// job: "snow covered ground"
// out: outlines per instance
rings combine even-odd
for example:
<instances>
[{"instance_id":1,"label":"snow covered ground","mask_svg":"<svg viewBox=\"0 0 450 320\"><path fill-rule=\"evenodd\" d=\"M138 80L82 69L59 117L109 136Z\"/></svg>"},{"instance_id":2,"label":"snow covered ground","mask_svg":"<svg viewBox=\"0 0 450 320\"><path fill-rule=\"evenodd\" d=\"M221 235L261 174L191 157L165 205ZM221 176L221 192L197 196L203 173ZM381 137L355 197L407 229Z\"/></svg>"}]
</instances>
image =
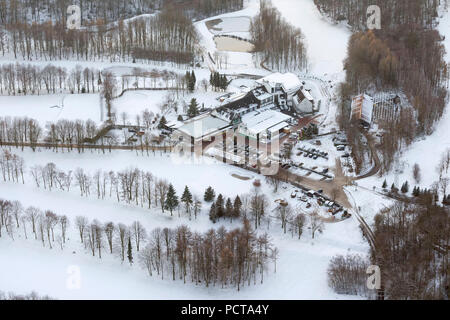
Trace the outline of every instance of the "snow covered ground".
<instances>
[{"instance_id":1,"label":"snow covered ground","mask_svg":"<svg viewBox=\"0 0 450 320\"><path fill-rule=\"evenodd\" d=\"M91 257L79 244L76 232L72 226L69 235L70 241L62 253L59 248L42 248L39 241L17 238L13 243L4 237L0 240L0 251L6 258L0 265L0 281L2 290L23 293L32 290L58 298L77 299L85 298L98 299L285 299L338 299L359 298L335 295L326 283L326 271L330 257L336 254L357 253L364 255L368 250L367 245L362 238L356 220L349 219L343 222L327 224L323 234L318 234L314 241L306 227L301 240L282 234L279 223L272 223L268 231L264 225L260 232L269 231L274 243L280 250L276 275L270 267L263 284L244 288L238 293L233 287L228 289L196 287L190 284L183 285L181 281L161 280L155 277L151 278L136 265L121 264L119 259L105 254L101 262L95 257ZM119 170L134 166L151 171L158 176L167 178L180 193L185 184L189 185L193 193L201 195L208 185L213 185L217 192L230 196L240 193L247 193L252 187L253 180L246 181L232 177L232 173L247 174L236 168L208 159L201 164L172 163L166 155L138 156L133 152L117 152L102 154L88 152L81 154L44 151L33 153L29 150L13 152L24 157L28 167L53 161L60 168L67 170L82 167L91 172L99 168ZM149 210L117 203L113 200L98 200L94 198L80 198L77 192L49 191L38 189L30 182L25 184L0 183L0 194L2 198L21 201L24 206L34 205L42 209L49 209L72 218L82 214L102 222L110 221L129 224L139 219L148 230L158 227L174 227L186 223L194 230L202 231L223 225L229 228L238 226L223 221L213 225L208 221L206 204L202 213L196 221L189 221L184 217L171 217L157 209ZM68 278L67 268L75 265L81 269L82 285L79 290L70 290L65 286ZM287 196L292 190L281 188L279 194L273 195L269 187L263 182L263 191L273 199ZM9 275L20 274L20 280Z\"/></svg>"},{"instance_id":2,"label":"snow covered ground","mask_svg":"<svg viewBox=\"0 0 450 320\"><path fill-rule=\"evenodd\" d=\"M327 285L327 269L330 258L336 254L357 253L364 255L370 250L366 241L362 238L357 219L353 218L342 222L326 224L325 231L312 241L310 231L306 227L301 240L282 233L278 222L273 222L267 231L280 251L276 275L271 267L263 284L244 288L239 292L234 288L207 288L150 277L136 265L121 264L118 258L105 255L102 262L84 252L72 227L69 242L65 250L43 248L38 241L17 238L14 242L4 237L0 239L0 290L24 293L32 290L58 298L77 299L351 299L360 297L337 295ZM118 171L131 167L137 167L172 182L179 195L187 184L193 193L202 196L206 187L211 185L216 191L230 197L250 192L254 179L261 179L263 192L268 195L272 207L275 199L284 199L296 206L300 200L290 198L293 186L285 186L275 195L262 177L254 174L250 180L241 180L231 175L248 176L248 172L207 158L195 163L181 162L159 153L143 156L133 151L118 151L104 154L96 151L81 153L57 153L41 150L35 153L13 149L13 152L25 158L27 167L54 162L60 169L73 170L80 166L90 173L97 169ZM111 221L129 224L139 219L148 230L158 227L174 227L187 223L192 229L202 231L223 225L229 228L239 226L222 221L214 225L208 220L206 203L198 220L190 221L184 217L171 217L157 209L150 210L117 203L112 200L98 200L93 197L81 199L77 192L47 191L38 189L30 182L25 185L0 182L0 198L21 201L24 206L34 205L42 209L49 209L72 218L81 214L102 222ZM288 21L301 28L306 38L312 73L335 83L343 77L342 65L350 32L344 27L330 24L321 16L311 0L272 0L274 4ZM38 119L42 124L59 119L91 119L100 123L101 114L98 94L58 95L18 97L0 97L0 116L26 116ZM213 35L204 22L213 19L225 19L218 26L232 34L241 35L247 32L241 25L234 29L227 18L252 17L259 12L259 0L247 0L243 10L222 15L197 22L195 26L200 33L205 61L217 51ZM130 91L112 103L116 113L126 112L130 120L146 109L157 113L168 91ZM224 58L224 51L217 56L227 62L222 64L227 74L243 73L265 75L269 73L256 66L251 53L226 52L228 59ZM89 66L112 71L118 76L128 73L134 67L173 71L183 75L186 71L169 66L104 62L82 62L83 67ZM79 290L67 290L67 268L73 265L81 267L82 285ZM217 102L216 97L224 93L206 93L201 90L195 94L181 97L187 104L194 95L199 103L209 107ZM330 96L322 91L332 89L314 80L311 84L314 91L324 98ZM333 103L324 108L326 124L333 123L335 111ZM195 69L198 84L203 78L209 80L210 69ZM233 82L230 90L241 89L241 85L251 85L251 80L244 79ZM61 61L51 63L71 68L81 62ZM356 202L370 203L369 195L361 195ZM13 62L3 58L0 63Z\"/></svg>"},{"instance_id":3,"label":"snow covered ground","mask_svg":"<svg viewBox=\"0 0 450 320\"><path fill-rule=\"evenodd\" d=\"M344 26L331 24L322 16L315 5L313 0L273 0L272 3L291 24L300 28L305 37L310 67L308 71L318 76L322 76L325 74L333 74L342 72L343 68L343 60L345 59L347 51L347 45L351 32Z\"/></svg>"},{"instance_id":4,"label":"snow covered ground","mask_svg":"<svg viewBox=\"0 0 450 320\"><path fill-rule=\"evenodd\" d=\"M53 122L62 119L74 120L79 119L85 120L90 119L99 124L106 119L102 119L102 114L100 106L100 99L99 94L54 94L56 95L26 96L0 96L0 116L25 117L36 119L43 127L48 122Z\"/></svg>"}]
</instances>

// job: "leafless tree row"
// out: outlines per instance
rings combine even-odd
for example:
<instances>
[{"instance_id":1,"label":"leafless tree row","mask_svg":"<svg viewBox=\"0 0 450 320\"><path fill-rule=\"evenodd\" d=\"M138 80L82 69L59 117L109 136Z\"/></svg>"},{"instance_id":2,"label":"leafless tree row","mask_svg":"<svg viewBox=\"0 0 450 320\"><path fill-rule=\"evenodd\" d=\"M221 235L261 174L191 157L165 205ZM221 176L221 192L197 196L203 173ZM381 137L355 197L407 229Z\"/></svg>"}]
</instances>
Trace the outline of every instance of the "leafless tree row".
<instances>
[{"instance_id":1,"label":"leafless tree row","mask_svg":"<svg viewBox=\"0 0 450 320\"><path fill-rule=\"evenodd\" d=\"M25 239L32 237L36 240L40 241L45 248L46 244L50 249L56 245L63 249L67 239L67 229L70 223L66 215L59 216L52 211L48 210L44 212L37 208L32 206L25 209L19 201L11 201L0 199L0 237L6 233L13 239L18 235L22 234Z\"/></svg>"},{"instance_id":2,"label":"leafless tree row","mask_svg":"<svg viewBox=\"0 0 450 320\"><path fill-rule=\"evenodd\" d=\"M0 118L0 143L5 142L14 143L15 146L23 148L25 143L29 143L34 150L36 149L35 145L41 141L49 142L55 145L54 150L58 150L58 143L69 145L69 150L72 150L71 145L76 146L81 153L82 147L86 139L93 138L98 132L97 125L91 120L84 121L80 120L75 121L62 119L46 125L45 132L42 127L36 120L25 117L8 117Z\"/></svg>"},{"instance_id":3,"label":"leafless tree row","mask_svg":"<svg viewBox=\"0 0 450 320\"><path fill-rule=\"evenodd\" d=\"M25 164L23 158L12 153L5 149L0 151L0 164L1 174L4 182L9 181L18 183L20 182L24 183L24 178Z\"/></svg>"},{"instance_id":4,"label":"leafless tree row","mask_svg":"<svg viewBox=\"0 0 450 320\"><path fill-rule=\"evenodd\" d=\"M184 225L174 230L168 229L156 229L151 232L148 243L139 255L140 264L146 269L151 276L156 275L174 280L178 279L197 284L202 284L206 286L237 287L238 291L244 284L249 286L258 282L262 283L270 261L276 265L278 251L272 245L267 234L258 236L252 231L249 223L245 220L242 228L227 231L222 227L217 230L212 229L202 234L191 230Z\"/></svg>"},{"instance_id":5,"label":"leafless tree row","mask_svg":"<svg viewBox=\"0 0 450 320\"><path fill-rule=\"evenodd\" d=\"M93 68L83 68L79 65L69 71L66 68L54 66L50 64L44 67L27 64L15 63L17 64L5 64L0 66L0 94L5 95L16 95L51 94L64 92L77 93L90 93L99 92L102 79L99 71Z\"/></svg>"},{"instance_id":6,"label":"leafless tree row","mask_svg":"<svg viewBox=\"0 0 450 320\"><path fill-rule=\"evenodd\" d=\"M449 271L448 259L449 237L450 233L449 226L449 218L450 212L448 208L430 204L424 205L409 205L401 203L397 203L392 206L383 210L376 216L374 230L376 246L376 252L372 252L373 260L380 266L382 275L382 282L385 288L385 296L391 299L444 299L448 297Z\"/></svg>"},{"instance_id":7,"label":"leafless tree row","mask_svg":"<svg viewBox=\"0 0 450 320\"><path fill-rule=\"evenodd\" d=\"M433 27L433 20L437 15L437 9L441 1L437 0L397 0L393 1L375 0L314 0L319 10L329 15L333 20L340 21L346 20L356 31L367 28L367 18L366 14L368 6L375 5L380 7L382 15L382 28L388 29L395 28L400 25L423 25L429 28Z\"/></svg>"},{"instance_id":8,"label":"leafless tree row","mask_svg":"<svg viewBox=\"0 0 450 320\"><path fill-rule=\"evenodd\" d=\"M307 58L306 49L303 42L303 35L300 29L294 27L287 22L276 8L272 6L270 0L263 0L261 3L260 13L252 20L251 29L252 40L255 45L255 51L262 52L264 60L270 68L281 70L292 69L303 70L307 65Z\"/></svg>"},{"instance_id":9,"label":"leafless tree row","mask_svg":"<svg viewBox=\"0 0 450 320\"><path fill-rule=\"evenodd\" d=\"M68 228L73 224L81 242L87 252L101 259L104 254L112 254L131 264L135 263L135 254L139 263L151 276L155 275L174 280L181 280L199 285L228 287L235 286L239 291L242 286L263 283L264 278L269 269L269 263L273 262L275 271L278 251L271 242L267 234L258 235L251 229L249 221L245 220L241 228L228 231L222 227L217 230L211 229L204 233L192 231L186 226L181 226L175 229L157 228L148 233L140 222L136 221L129 226L121 223L115 224L111 222L102 223L97 220L90 221L84 216L78 216L73 223L65 216L60 216L49 210L44 212L34 207L23 208L18 201L0 200L0 239L5 231L12 239L22 233L25 239L33 238L51 249L58 245L63 251L68 237Z\"/></svg>"},{"instance_id":10,"label":"leafless tree row","mask_svg":"<svg viewBox=\"0 0 450 320\"><path fill-rule=\"evenodd\" d=\"M361 256L359 255L352 255L348 254L347 256L339 255L333 257L329 263L328 272L328 284L335 292L339 294L356 295L369 296L370 292L367 287L367 276L366 271L369 265L369 261Z\"/></svg>"},{"instance_id":11,"label":"leafless tree row","mask_svg":"<svg viewBox=\"0 0 450 320\"><path fill-rule=\"evenodd\" d=\"M0 300L24 300L28 301L43 300L52 300L54 299L46 295L42 296L41 296L37 293L33 291L31 293L23 295L16 294L12 292L8 292L8 294L3 293L5 292L0 291Z\"/></svg>"},{"instance_id":12,"label":"leafless tree row","mask_svg":"<svg viewBox=\"0 0 450 320\"><path fill-rule=\"evenodd\" d=\"M168 208L167 202L170 183L165 179L156 177L152 173L143 171L136 168L131 168L117 172L97 170L92 175L81 168L78 168L74 171L65 171L60 169L53 163L49 163L44 166L37 165L30 168L30 174L36 187L45 189L50 191L55 190L70 191L77 188L80 195L85 197L94 196L98 199L104 199L108 198L128 204L150 209L158 207L165 213ZM188 204L185 202L172 208L178 210L178 215L185 214L191 219L191 213L196 219L201 207L201 203L195 195Z\"/></svg>"},{"instance_id":13,"label":"leafless tree row","mask_svg":"<svg viewBox=\"0 0 450 320\"><path fill-rule=\"evenodd\" d=\"M54 24L46 23L27 24L26 22L17 22L6 25L6 35L3 39L1 48L2 54L12 53L16 59L21 58L27 60L62 60L66 59L89 60L102 60L106 58L110 61L129 61L134 59L153 60L163 62L167 61L177 65L182 65L193 61L197 39L197 34L191 20L186 17L181 10L164 10L156 15L140 17L126 21L120 20L117 25L111 27L100 21L94 30L83 29L79 30L69 30L59 21ZM146 54L137 55L138 52L145 52Z\"/></svg>"},{"instance_id":14,"label":"leafless tree row","mask_svg":"<svg viewBox=\"0 0 450 320\"><path fill-rule=\"evenodd\" d=\"M96 0L0 0L0 24L14 23L21 21L26 21L29 23L40 23L43 21L61 21L65 23L67 19L67 9L69 5L78 5L81 10L82 24L88 26L98 25L100 23L111 23L123 19L131 18L138 15L152 13L165 8L183 10L187 12L191 18L203 18L231 11L241 10L243 7L243 0L131 0L112 0L108 1Z\"/></svg>"}]
</instances>

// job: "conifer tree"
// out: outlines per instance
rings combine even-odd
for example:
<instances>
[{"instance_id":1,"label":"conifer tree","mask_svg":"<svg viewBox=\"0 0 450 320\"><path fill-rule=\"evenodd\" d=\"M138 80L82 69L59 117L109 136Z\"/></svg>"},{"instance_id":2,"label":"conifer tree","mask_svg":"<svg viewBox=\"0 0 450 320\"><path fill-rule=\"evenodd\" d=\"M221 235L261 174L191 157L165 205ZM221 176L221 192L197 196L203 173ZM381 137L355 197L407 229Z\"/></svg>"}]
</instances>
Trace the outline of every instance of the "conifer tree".
<instances>
[{"instance_id":1,"label":"conifer tree","mask_svg":"<svg viewBox=\"0 0 450 320\"><path fill-rule=\"evenodd\" d=\"M238 218L241 214L242 203L240 198L241 197L237 196L236 197L233 204L233 216L234 218Z\"/></svg>"},{"instance_id":2,"label":"conifer tree","mask_svg":"<svg viewBox=\"0 0 450 320\"><path fill-rule=\"evenodd\" d=\"M177 207L179 202L177 197L176 192L172 184L170 184L168 189L165 204L166 209L170 211L172 217L173 213L173 210Z\"/></svg>"},{"instance_id":3,"label":"conifer tree","mask_svg":"<svg viewBox=\"0 0 450 320\"><path fill-rule=\"evenodd\" d=\"M397 192L398 190L395 185L394 182L391 186L391 191L393 192Z\"/></svg>"},{"instance_id":4,"label":"conifer tree","mask_svg":"<svg viewBox=\"0 0 450 320\"><path fill-rule=\"evenodd\" d=\"M158 125L158 129L160 129L164 128L165 125L166 127L167 121L166 119L163 115Z\"/></svg>"},{"instance_id":5,"label":"conifer tree","mask_svg":"<svg viewBox=\"0 0 450 320\"><path fill-rule=\"evenodd\" d=\"M195 89L196 81L196 77L194 71L192 71L188 79L189 79L188 84L188 88L190 92L193 92Z\"/></svg>"},{"instance_id":6,"label":"conifer tree","mask_svg":"<svg viewBox=\"0 0 450 320\"><path fill-rule=\"evenodd\" d=\"M186 211L189 215L190 218L190 212L191 206L193 202L192 195L190 191L189 190L188 186L185 186L185 188L181 198L181 200L185 205Z\"/></svg>"},{"instance_id":7,"label":"conifer tree","mask_svg":"<svg viewBox=\"0 0 450 320\"><path fill-rule=\"evenodd\" d=\"M217 218L216 208L215 203L212 203L210 210L209 215L210 220L214 223L216 222Z\"/></svg>"},{"instance_id":8,"label":"conifer tree","mask_svg":"<svg viewBox=\"0 0 450 320\"><path fill-rule=\"evenodd\" d=\"M228 198L225 205L225 216L228 218L232 218L233 214L233 205L230 198Z\"/></svg>"},{"instance_id":9,"label":"conifer tree","mask_svg":"<svg viewBox=\"0 0 450 320\"><path fill-rule=\"evenodd\" d=\"M223 217L225 213L224 204L224 199L222 195L223 194L219 194L216 200L215 206L216 208L216 214L218 218L219 218Z\"/></svg>"},{"instance_id":10,"label":"conifer tree","mask_svg":"<svg viewBox=\"0 0 450 320\"><path fill-rule=\"evenodd\" d=\"M210 186L206 189L204 196L204 201L209 202L210 202L214 201L215 197L215 193L214 189Z\"/></svg>"},{"instance_id":11,"label":"conifer tree","mask_svg":"<svg viewBox=\"0 0 450 320\"><path fill-rule=\"evenodd\" d=\"M401 189L402 193L407 193L409 190L409 185L407 180L402 186Z\"/></svg>"},{"instance_id":12,"label":"conifer tree","mask_svg":"<svg viewBox=\"0 0 450 320\"><path fill-rule=\"evenodd\" d=\"M192 118L198 115L199 115L198 104L196 99L194 98L192 98L188 108L187 114L189 118Z\"/></svg>"}]
</instances>

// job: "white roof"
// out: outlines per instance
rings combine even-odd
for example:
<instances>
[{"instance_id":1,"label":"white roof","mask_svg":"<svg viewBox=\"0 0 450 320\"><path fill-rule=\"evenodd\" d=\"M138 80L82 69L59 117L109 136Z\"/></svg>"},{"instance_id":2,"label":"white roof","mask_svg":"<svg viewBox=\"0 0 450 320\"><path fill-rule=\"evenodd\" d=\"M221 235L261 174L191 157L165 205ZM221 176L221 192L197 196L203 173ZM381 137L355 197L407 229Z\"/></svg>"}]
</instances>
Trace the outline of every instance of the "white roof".
<instances>
[{"instance_id":1,"label":"white roof","mask_svg":"<svg viewBox=\"0 0 450 320\"><path fill-rule=\"evenodd\" d=\"M301 82L297 75L296 75L292 73L286 73L282 74L277 72L267 76L257 81L257 82L261 84L265 83L269 83L270 86L275 87L277 83L278 84L281 84L285 90L289 92L289 91L298 90L301 86Z\"/></svg>"},{"instance_id":2,"label":"white roof","mask_svg":"<svg viewBox=\"0 0 450 320\"><path fill-rule=\"evenodd\" d=\"M268 93L262 93L264 94L256 95L254 96L260 101L262 101L272 97L272 95Z\"/></svg>"},{"instance_id":3,"label":"white roof","mask_svg":"<svg viewBox=\"0 0 450 320\"><path fill-rule=\"evenodd\" d=\"M281 122L281 123L270 128L269 129L269 130L272 134L290 125L286 122Z\"/></svg>"},{"instance_id":4,"label":"white roof","mask_svg":"<svg viewBox=\"0 0 450 320\"><path fill-rule=\"evenodd\" d=\"M312 96L309 91L303 89L301 90L303 94L307 100L312 101L314 100Z\"/></svg>"},{"instance_id":5,"label":"white roof","mask_svg":"<svg viewBox=\"0 0 450 320\"><path fill-rule=\"evenodd\" d=\"M242 118L242 123L246 126L248 131L252 132L253 134L257 134L265 131L290 119L291 117L280 112L272 110L268 110L261 113L256 112L252 112L245 114Z\"/></svg>"},{"instance_id":6,"label":"white roof","mask_svg":"<svg viewBox=\"0 0 450 320\"><path fill-rule=\"evenodd\" d=\"M208 114L207 116L200 117L192 121L186 123L182 126L178 128L178 130L190 136L195 138L195 139L203 137L207 135L215 132L228 126L229 122L226 121Z\"/></svg>"}]
</instances>

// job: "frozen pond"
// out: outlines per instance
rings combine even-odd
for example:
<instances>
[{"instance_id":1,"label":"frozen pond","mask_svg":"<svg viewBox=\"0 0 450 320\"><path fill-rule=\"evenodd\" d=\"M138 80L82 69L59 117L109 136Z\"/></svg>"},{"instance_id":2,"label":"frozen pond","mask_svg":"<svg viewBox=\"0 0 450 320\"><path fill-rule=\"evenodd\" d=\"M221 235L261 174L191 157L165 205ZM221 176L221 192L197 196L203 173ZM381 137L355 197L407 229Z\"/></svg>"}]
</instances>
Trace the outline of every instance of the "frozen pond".
<instances>
[{"instance_id":1,"label":"frozen pond","mask_svg":"<svg viewBox=\"0 0 450 320\"><path fill-rule=\"evenodd\" d=\"M216 36L215 38L214 36L214 41L218 50L221 51L246 52L252 52L254 49L254 45L250 42L226 36Z\"/></svg>"},{"instance_id":2,"label":"frozen pond","mask_svg":"<svg viewBox=\"0 0 450 320\"><path fill-rule=\"evenodd\" d=\"M232 33L238 35L240 35L235 33L246 33L249 35L250 25L251 21L249 17L227 17L206 21L206 25L209 31L215 35L224 34L228 34ZM240 34L241 37L244 34Z\"/></svg>"}]
</instances>

